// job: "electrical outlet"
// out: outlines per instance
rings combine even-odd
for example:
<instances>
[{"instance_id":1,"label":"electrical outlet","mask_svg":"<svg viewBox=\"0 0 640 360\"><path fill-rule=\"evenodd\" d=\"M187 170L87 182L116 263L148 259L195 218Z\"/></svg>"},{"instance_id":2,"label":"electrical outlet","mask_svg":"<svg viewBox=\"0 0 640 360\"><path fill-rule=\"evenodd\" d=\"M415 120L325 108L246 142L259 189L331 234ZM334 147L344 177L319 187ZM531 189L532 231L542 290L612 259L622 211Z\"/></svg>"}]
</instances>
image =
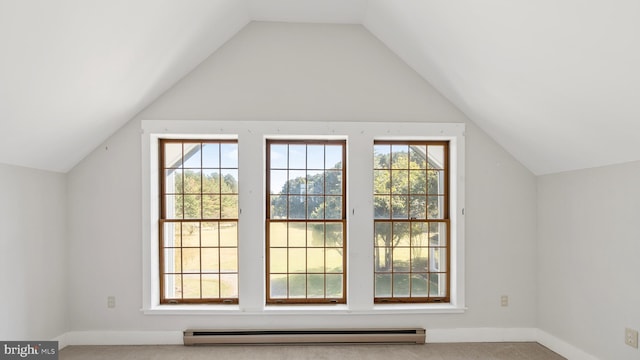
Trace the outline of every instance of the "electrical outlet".
<instances>
[{"instance_id":1,"label":"electrical outlet","mask_svg":"<svg viewBox=\"0 0 640 360\"><path fill-rule=\"evenodd\" d=\"M115 296L108 296L107 299L107 307L110 308L115 308L116 306L116 301Z\"/></svg>"},{"instance_id":2,"label":"electrical outlet","mask_svg":"<svg viewBox=\"0 0 640 360\"><path fill-rule=\"evenodd\" d=\"M501 303L501 307L508 307L509 305L509 297L506 295L502 295L500 299Z\"/></svg>"},{"instance_id":3,"label":"electrical outlet","mask_svg":"<svg viewBox=\"0 0 640 360\"><path fill-rule=\"evenodd\" d=\"M632 347L637 349L638 347L638 331L633 329L627 328L625 330L625 344Z\"/></svg>"}]
</instances>

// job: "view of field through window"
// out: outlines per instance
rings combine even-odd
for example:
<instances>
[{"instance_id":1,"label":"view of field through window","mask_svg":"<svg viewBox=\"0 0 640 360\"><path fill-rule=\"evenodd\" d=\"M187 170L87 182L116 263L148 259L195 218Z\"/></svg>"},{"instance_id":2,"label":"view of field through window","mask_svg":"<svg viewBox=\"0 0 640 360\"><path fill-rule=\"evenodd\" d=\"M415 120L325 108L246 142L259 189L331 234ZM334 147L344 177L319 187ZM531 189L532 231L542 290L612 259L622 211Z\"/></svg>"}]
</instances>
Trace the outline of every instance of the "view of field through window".
<instances>
[{"instance_id":1,"label":"view of field through window","mask_svg":"<svg viewBox=\"0 0 640 360\"><path fill-rule=\"evenodd\" d=\"M268 288L267 303L302 303L345 302L345 248L346 217L344 208L345 198L345 145L344 141L280 141L270 140L268 144L268 159L267 180L269 192L267 222L267 278Z\"/></svg>"},{"instance_id":2,"label":"view of field through window","mask_svg":"<svg viewBox=\"0 0 640 360\"><path fill-rule=\"evenodd\" d=\"M374 147L374 246L375 302L425 302L448 301L449 292L448 249L449 220L448 215L448 150L447 143L437 142L392 142L376 141Z\"/></svg>"},{"instance_id":3,"label":"view of field through window","mask_svg":"<svg viewBox=\"0 0 640 360\"><path fill-rule=\"evenodd\" d=\"M162 164L161 259L161 282L163 302L212 302L237 303L238 291L238 176L237 143L233 141L163 140L161 144Z\"/></svg>"}]
</instances>

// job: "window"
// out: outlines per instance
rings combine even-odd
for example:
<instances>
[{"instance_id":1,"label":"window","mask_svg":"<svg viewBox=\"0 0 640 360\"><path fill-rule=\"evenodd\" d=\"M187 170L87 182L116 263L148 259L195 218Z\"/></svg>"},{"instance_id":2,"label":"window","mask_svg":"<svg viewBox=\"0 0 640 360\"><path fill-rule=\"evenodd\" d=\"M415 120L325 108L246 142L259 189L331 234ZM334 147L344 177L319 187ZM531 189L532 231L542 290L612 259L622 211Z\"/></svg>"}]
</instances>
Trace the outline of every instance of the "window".
<instances>
[{"instance_id":1,"label":"window","mask_svg":"<svg viewBox=\"0 0 640 360\"><path fill-rule=\"evenodd\" d=\"M346 303L346 212L345 208L346 194L345 140L304 141L267 140L267 175L266 247L267 251L266 264L267 304L322 303Z\"/></svg>"},{"instance_id":2,"label":"window","mask_svg":"<svg viewBox=\"0 0 640 360\"><path fill-rule=\"evenodd\" d=\"M450 253L448 237L449 232L448 149L448 142L404 141L374 141L374 243L375 303L396 302L424 303L429 302L449 302L449 261Z\"/></svg>"},{"instance_id":3,"label":"window","mask_svg":"<svg viewBox=\"0 0 640 360\"><path fill-rule=\"evenodd\" d=\"M233 140L188 140L160 139L160 208L159 225L160 303L238 303L238 169L237 142Z\"/></svg>"}]
</instances>

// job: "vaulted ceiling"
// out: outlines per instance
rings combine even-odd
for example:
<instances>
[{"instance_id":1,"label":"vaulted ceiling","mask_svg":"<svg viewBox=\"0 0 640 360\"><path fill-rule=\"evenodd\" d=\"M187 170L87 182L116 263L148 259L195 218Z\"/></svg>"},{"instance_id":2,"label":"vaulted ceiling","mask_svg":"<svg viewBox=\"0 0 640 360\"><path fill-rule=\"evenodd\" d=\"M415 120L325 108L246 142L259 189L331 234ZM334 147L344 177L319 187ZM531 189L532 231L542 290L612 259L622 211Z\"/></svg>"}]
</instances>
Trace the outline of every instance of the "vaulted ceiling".
<instances>
[{"instance_id":1,"label":"vaulted ceiling","mask_svg":"<svg viewBox=\"0 0 640 360\"><path fill-rule=\"evenodd\" d=\"M636 0L449 1L419 0L0 0L0 162L60 172L68 171L100 143L189 72L252 20L271 21L362 24L536 175L640 160L640 3Z\"/></svg>"}]
</instances>

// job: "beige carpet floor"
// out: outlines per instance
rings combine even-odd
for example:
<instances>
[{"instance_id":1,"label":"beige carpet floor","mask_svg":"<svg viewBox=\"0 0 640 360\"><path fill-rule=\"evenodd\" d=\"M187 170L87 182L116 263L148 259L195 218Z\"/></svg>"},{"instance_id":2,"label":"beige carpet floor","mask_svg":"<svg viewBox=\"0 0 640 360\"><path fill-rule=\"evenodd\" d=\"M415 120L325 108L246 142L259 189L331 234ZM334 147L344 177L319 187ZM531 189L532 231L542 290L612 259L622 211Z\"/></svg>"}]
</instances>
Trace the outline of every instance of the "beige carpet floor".
<instances>
[{"instance_id":1,"label":"beige carpet floor","mask_svg":"<svg viewBox=\"0 0 640 360\"><path fill-rule=\"evenodd\" d=\"M322 360L338 360L342 359L355 360L419 360L467 360L471 359L486 360L558 360L565 359L538 343L457 343L451 344L403 345L376 345L276 346L207 346L187 347L179 345L167 346L68 346L59 353L59 360L140 360L144 359L165 360L273 360L299 359Z\"/></svg>"}]
</instances>

